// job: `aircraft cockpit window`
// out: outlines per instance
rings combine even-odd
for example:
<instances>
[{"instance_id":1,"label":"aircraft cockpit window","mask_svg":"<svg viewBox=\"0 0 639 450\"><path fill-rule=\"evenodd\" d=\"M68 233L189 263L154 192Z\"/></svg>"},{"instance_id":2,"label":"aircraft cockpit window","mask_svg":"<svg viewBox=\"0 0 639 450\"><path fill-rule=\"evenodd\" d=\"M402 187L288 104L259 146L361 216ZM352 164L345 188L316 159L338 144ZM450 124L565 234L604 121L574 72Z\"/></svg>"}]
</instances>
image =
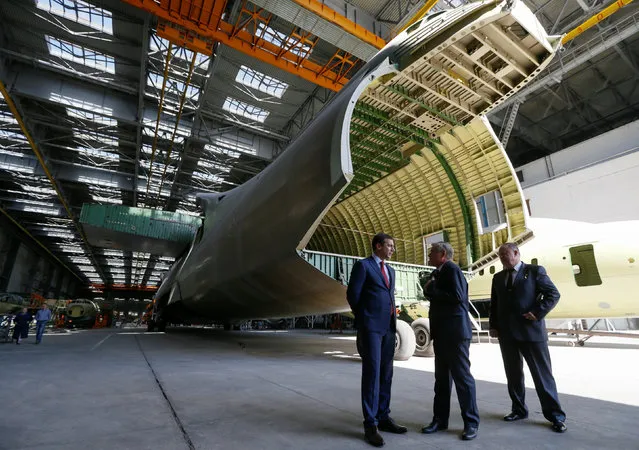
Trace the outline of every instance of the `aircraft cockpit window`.
<instances>
[{"instance_id":1,"label":"aircraft cockpit window","mask_svg":"<svg viewBox=\"0 0 639 450\"><path fill-rule=\"evenodd\" d=\"M569 249L570 253L574 277L577 285L582 287L585 286L601 285L602 281L598 269L592 244L587 244L573 247Z\"/></svg>"}]
</instances>

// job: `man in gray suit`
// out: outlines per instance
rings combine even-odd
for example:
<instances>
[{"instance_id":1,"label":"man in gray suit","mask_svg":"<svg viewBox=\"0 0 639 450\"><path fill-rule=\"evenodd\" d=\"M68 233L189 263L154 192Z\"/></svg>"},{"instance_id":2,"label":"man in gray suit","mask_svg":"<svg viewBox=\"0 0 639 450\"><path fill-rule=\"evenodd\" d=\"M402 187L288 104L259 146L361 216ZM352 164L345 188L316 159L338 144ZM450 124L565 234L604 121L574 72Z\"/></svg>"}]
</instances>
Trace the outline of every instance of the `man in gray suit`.
<instances>
[{"instance_id":1,"label":"man in gray suit","mask_svg":"<svg viewBox=\"0 0 639 450\"><path fill-rule=\"evenodd\" d=\"M527 418L528 410L525 404L525 391L522 356L525 360L531 373L544 416L552 425L553 430L560 433L566 431L565 420L566 416L560 405L555 381L552 373L550 356L547 343L547 334L544 318L558 302L560 294L542 266L524 264L520 259L519 249L516 244L506 243L499 248L499 257L505 269L493 276L490 311L490 337L498 337L508 384L508 390L512 403L512 410L503 420L510 422Z\"/></svg>"}]
</instances>

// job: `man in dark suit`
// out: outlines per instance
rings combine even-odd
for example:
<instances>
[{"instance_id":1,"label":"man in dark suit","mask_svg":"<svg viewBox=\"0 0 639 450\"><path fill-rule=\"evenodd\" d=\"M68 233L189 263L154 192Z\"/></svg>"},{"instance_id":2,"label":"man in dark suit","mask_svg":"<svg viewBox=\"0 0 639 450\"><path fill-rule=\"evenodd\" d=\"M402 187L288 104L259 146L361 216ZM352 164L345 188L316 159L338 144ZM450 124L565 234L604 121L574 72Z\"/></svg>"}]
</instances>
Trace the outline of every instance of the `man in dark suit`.
<instances>
[{"instance_id":1,"label":"man in dark suit","mask_svg":"<svg viewBox=\"0 0 639 450\"><path fill-rule=\"evenodd\" d=\"M406 427L396 424L389 415L394 352L396 333L396 310L394 297L395 271L386 264L395 250L393 237L380 232L372 240L373 255L355 263L352 270L347 291L347 299L355 317L358 347L362 361L361 398L364 418L365 438L372 446L380 447L384 445L384 441L378 430L400 434L407 431Z\"/></svg>"},{"instance_id":2,"label":"man in dark suit","mask_svg":"<svg viewBox=\"0 0 639 450\"><path fill-rule=\"evenodd\" d=\"M472 440L478 435L479 415L476 400L475 381L470 371L469 348L472 335L472 328L469 316L468 284L460 268L452 261L453 249L450 244L443 242L432 244L429 254L429 265L437 267L424 287L424 293L430 302L429 315L431 336L433 340L435 356L434 416L430 424L422 428L422 432L428 434L447 429L450 410L450 399L453 380L454 381L464 423L464 430L461 436L463 440Z\"/></svg>"},{"instance_id":3,"label":"man in dark suit","mask_svg":"<svg viewBox=\"0 0 639 450\"><path fill-rule=\"evenodd\" d=\"M542 266L523 264L517 245L508 242L499 248L499 257L505 269L493 276L490 311L490 334L493 338L498 336L508 384L508 390L512 403L511 413L505 416L504 420L510 422L527 418L528 410L525 404L525 390L522 355L530 370L545 418L552 423L552 430L562 433L566 431L565 414L560 405L555 381L551 369L551 362L547 342L547 334L544 318L554 307L560 298L560 294Z\"/></svg>"}]
</instances>

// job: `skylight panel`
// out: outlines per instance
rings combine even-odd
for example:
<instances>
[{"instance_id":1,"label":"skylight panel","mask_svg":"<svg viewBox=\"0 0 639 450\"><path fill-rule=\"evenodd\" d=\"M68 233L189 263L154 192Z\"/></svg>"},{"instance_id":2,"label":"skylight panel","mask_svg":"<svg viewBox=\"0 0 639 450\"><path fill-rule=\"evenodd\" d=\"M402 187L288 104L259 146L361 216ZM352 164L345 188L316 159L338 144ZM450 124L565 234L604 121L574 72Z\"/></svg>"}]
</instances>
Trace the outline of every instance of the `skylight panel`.
<instances>
[{"instance_id":1,"label":"skylight panel","mask_svg":"<svg viewBox=\"0 0 639 450\"><path fill-rule=\"evenodd\" d=\"M60 245L58 250L64 253L80 254L84 254L85 252L80 246L64 245Z\"/></svg>"},{"instance_id":2,"label":"skylight panel","mask_svg":"<svg viewBox=\"0 0 639 450\"><path fill-rule=\"evenodd\" d=\"M117 126L117 120L111 117L105 116L92 112L84 111L79 109L71 108L67 108L67 114L68 116L85 120L108 126Z\"/></svg>"},{"instance_id":3,"label":"skylight panel","mask_svg":"<svg viewBox=\"0 0 639 450\"><path fill-rule=\"evenodd\" d=\"M157 35L153 35L150 39L150 43L149 48L151 53L161 51L167 51L168 47L169 41ZM172 56L190 63L193 56L193 51L183 47L178 47L178 49L173 51ZM208 68L210 61L210 57L201 53L197 53L195 64L197 68L206 71Z\"/></svg>"},{"instance_id":4,"label":"skylight panel","mask_svg":"<svg viewBox=\"0 0 639 450\"><path fill-rule=\"evenodd\" d=\"M84 264L88 265L92 264L88 258L87 257L83 257L73 256L68 258L74 263L77 264Z\"/></svg>"},{"instance_id":5,"label":"skylight panel","mask_svg":"<svg viewBox=\"0 0 639 450\"><path fill-rule=\"evenodd\" d=\"M200 215L199 213L190 211L183 209L176 209L176 212L179 213L196 217L199 217Z\"/></svg>"},{"instance_id":6,"label":"skylight panel","mask_svg":"<svg viewBox=\"0 0 639 450\"><path fill-rule=\"evenodd\" d=\"M103 194L108 195L113 194L114 190L112 187L108 187L95 185L90 185L86 187L89 189L87 190L93 194Z\"/></svg>"},{"instance_id":7,"label":"skylight panel","mask_svg":"<svg viewBox=\"0 0 639 450\"><path fill-rule=\"evenodd\" d=\"M97 51L86 48L82 46L65 41L49 35L45 36L50 55L57 57L109 73L115 74L115 62L113 57L101 53Z\"/></svg>"},{"instance_id":8,"label":"skylight panel","mask_svg":"<svg viewBox=\"0 0 639 450\"><path fill-rule=\"evenodd\" d=\"M165 166L163 163L153 162L153 171L156 172L163 173L166 167L166 174L170 174L176 171L175 167L171 165ZM151 166L150 160L140 160L139 164L143 169L149 170Z\"/></svg>"},{"instance_id":9,"label":"skylight panel","mask_svg":"<svg viewBox=\"0 0 639 450\"><path fill-rule=\"evenodd\" d=\"M0 110L0 122L11 124L18 124L17 120L15 118L12 113L8 111L4 111Z\"/></svg>"},{"instance_id":10,"label":"skylight panel","mask_svg":"<svg viewBox=\"0 0 639 450\"><path fill-rule=\"evenodd\" d=\"M238 100L231 97L227 97L223 105L223 109L231 113L239 115L261 123L265 121L270 112L263 109Z\"/></svg>"},{"instance_id":11,"label":"skylight panel","mask_svg":"<svg viewBox=\"0 0 639 450\"><path fill-rule=\"evenodd\" d=\"M208 169L216 169L227 173L231 170L229 166L218 163L200 159L197 163L197 166L202 167Z\"/></svg>"},{"instance_id":12,"label":"skylight panel","mask_svg":"<svg viewBox=\"0 0 639 450\"><path fill-rule=\"evenodd\" d=\"M236 77L236 81L246 86L250 87L267 94L272 95L280 99L288 87L288 84L243 65L240 68Z\"/></svg>"},{"instance_id":13,"label":"skylight panel","mask_svg":"<svg viewBox=\"0 0 639 450\"><path fill-rule=\"evenodd\" d=\"M27 192L36 194L55 195L56 191L52 188L48 187L43 187L27 185L21 185L22 189Z\"/></svg>"},{"instance_id":14,"label":"skylight panel","mask_svg":"<svg viewBox=\"0 0 639 450\"><path fill-rule=\"evenodd\" d=\"M149 196L170 197L171 192L170 191L170 187L171 183L164 182L162 192L159 192L159 185L152 185L154 184L149 185L149 191L148 189ZM146 185L142 184L139 188L141 191L146 192Z\"/></svg>"},{"instance_id":15,"label":"skylight panel","mask_svg":"<svg viewBox=\"0 0 639 450\"><path fill-rule=\"evenodd\" d=\"M199 99L200 89L197 85L189 84L187 87L184 82L173 78L168 78L165 87L165 91L174 95L180 98L184 92L186 86L186 98L187 98L195 102ZM147 79L147 86L161 90L163 82L163 76L153 72L149 72Z\"/></svg>"},{"instance_id":16,"label":"skylight panel","mask_svg":"<svg viewBox=\"0 0 639 450\"><path fill-rule=\"evenodd\" d=\"M122 205L122 200L118 198L105 197L96 195L91 195L93 201L100 203L118 204Z\"/></svg>"},{"instance_id":17,"label":"skylight panel","mask_svg":"<svg viewBox=\"0 0 639 450\"><path fill-rule=\"evenodd\" d=\"M121 260L113 259L111 259L106 261L106 264L111 267L124 267L125 263Z\"/></svg>"},{"instance_id":18,"label":"skylight panel","mask_svg":"<svg viewBox=\"0 0 639 450\"><path fill-rule=\"evenodd\" d=\"M49 208L37 206L29 205L24 205L22 208L23 211L28 212L32 212L36 213L41 214L56 216L60 214L60 210L56 208Z\"/></svg>"},{"instance_id":19,"label":"skylight panel","mask_svg":"<svg viewBox=\"0 0 639 450\"><path fill-rule=\"evenodd\" d=\"M33 174L34 172L34 167L24 165L20 165L8 162L1 162L0 160L0 170L3 170L19 172L29 174Z\"/></svg>"},{"instance_id":20,"label":"skylight panel","mask_svg":"<svg viewBox=\"0 0 639 450\"><path fill-rule=\"evenodd\" d=\"M233 158L238 158L240 157L240 153L238 152L219 147L219 146L208 144L205 145L205 150L215 153L228 155L229 156Z\"/></svg>"},{"instance_id":21,"label":"skylight panel","mask_svg":"<svg viewBox=\"0 0 639 450\"><path fill-rule=\"evenodd\" d=\"M69 106L76 109L86 110L102 115L107 116L111 116L113 112L112 108L108 108L98 104L90 102L86 100L59 94L53 91L49 96L49 100L58 103Z\"/></svg>"},{"instance_id":22,"label":"skylight panel","mask_svg":"<svg viewBox=\"0 0 639 450\"><path fill-rule=\"evenodd\" d=\"M310 45L301 43L299 39L295 38L289 39L289 36L284 33L277 31L261 22L257 26L257 35L261 37L265 40L281 48L286 47L289 52L305 59L310 54L312 49Z\"/></svg>"},{"instance_id":23,"label":"skylight panel","mask_svg":"<svg viewBox=\"0 0 639 450\"><path fill-rule=\"evenodd\" d=\"M175 258L173 257L164 256L160 256L158 259L159 261L163 261L166 262L171 263L175 262Z\"/></svg>"},{"instance_id":24,"label":"skylight panel","mask_svg":"<svg viewBox=\"0 0 639 450\"><path fill-rule=\"evenodd\" d=\"M123 251L119 250L105 249L101 253L105 256L118 256L122 257L123 255Z\"/></svg>"},{"instance_id":25,"label":"skylight panel","mask_svg":"<svg viewBox=\"0 0 639 450\"><path fill-rule=\"evenodd\" d=\"M204 181L220 183L224 181L220 176L213 174L203 172L195 171L194 171L192 175L194 178L199 179Z\"/></svg>"},{"instance_id":26,"label":"skylight panel","mask_svg":"<svg viewBox=\"0 0 639 450\"><path fill-rule=\"evenodd\" d=\"M20 198L15 198L14 201L16 202L34 205L50 207L56 206L53 203L30 199Z\"/></svg>"},{"instance_id":27,"label":"skylight panel","mask_svg":"<svg viewBox=\"0 0 639 450\"><path fill-rule=\"evenodd\" d=\"M37 0L36 6L40 9L70 20L77 22L92 28L113 35L112 20L112 14L110 11L100 8L81 0Z\"/></svg>"},{"instance_id":28,"label":"skylight panel","mask_svg":"<svg viewBox=\"0 0 639 450\"><path fill-rule=\"evenodd\" d=\"M9 130L1 129L0 130L0 139L5 139L11 141L27 141L26 137L21 133Z\"/></svg>"},{"instance_id":29,"label":"skylight panel","mask_svg":"<svg viewBox=\"0 0 639 450\"><path fill-rule=\"evenodd\" d=\"M173 131L176 125L160 120L158 128L158 137L163 139L170 140L173 135ZM185 138L191 135L190 129L182 125L178 125L175 135L174 142L181 145L184 142ZM152 137L155 135L155 129L157 122L154 120L145 120L143 131L144 135ZM151 154L152 147L148 145L148 153ZM158 150L156 146L156 156L158 152Z\"/></svg>"},{"instance_id":30,"label":"skylight panel","mask_svg":"<svg viewBox=\"0 0 639 450\"><path fill-rule=\"evenodd\" d=\"M76 149L81 155L91 156L90 157L106 159L107 160L119 162L120 158L119 154L105 151L97 149L80 147Z\"/></svg>"},{"instance_id":31,"label":"skylight panel","mask_svg":"<svg viewBox=\"0 0 639 450\"><path fill-rule=\"evenodd\" d=\"M0 154L21 158L25 157L25 154L21 152L17 152L9 150L6 149L1 146L0 147Z\"/></svg>"},{"instance_id":32,"label":"skylight panel","mask_svg":"<svg viewBox=\"0 0 639 450\"><path fill-rule=\"evenodd\" d=\"M233 138L220 136L214 137L215 146L223 149L234 150L239 152L244 153L255 155L257 151L250 141L245 143L239 136Z\"/></svg>"},{"instance_id":33,"label":"skylight panel","mask_svg":"<svg viewBox=\"0 0 639 450\"><path fill-rule=\"evenodd\" d=\"M50 231L45 234L49 237L57 238L70 239L74 239L75 235L71 233L66 233L58 231Z\"/></svg>"},{"instance_id":34,"label":"skylight panel","mask_svg":"<svg viewBox=\"0 0 639 450\"><path fill-rule=\"evenodd\" d=\"M115 181L84 176L80 175L78 178L78 182L83 183L90 185L97 185L107 187L112 187L119 188L119 182Z\"/></svg>"},{"instance_id":35,"label":"skylight panel","mask_svg":"<svg viewBox=\"0 0 639 450\"><path fill-rule=\"evenodd\" d=\"M83 130L77 128L73 128L73 134L75 138L80 139L86 141L91 141L100 142L108 146L118 146L118 140L114 137L104 134L91 131Z\"/></svg>"}]
</instances>

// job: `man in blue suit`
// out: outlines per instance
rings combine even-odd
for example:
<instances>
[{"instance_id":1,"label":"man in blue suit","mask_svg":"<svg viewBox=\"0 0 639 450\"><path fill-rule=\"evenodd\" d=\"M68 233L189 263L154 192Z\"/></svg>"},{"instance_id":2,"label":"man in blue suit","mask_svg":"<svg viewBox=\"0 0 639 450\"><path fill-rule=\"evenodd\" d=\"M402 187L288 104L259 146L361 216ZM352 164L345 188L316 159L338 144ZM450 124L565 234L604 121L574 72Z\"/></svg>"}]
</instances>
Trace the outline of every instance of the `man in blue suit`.
<instances>
[{"instance_id":1,"label":"man in blue suit","mask_svg":"<svg viewBox=\"0 0 639 450\"><path fill-rule=\"evenodd\" d=\"M555 306L560 298L560 294L542 266L523 264L517 245L508 242L499 248L499 257L505 269L493 276L490 311L490 334L493 338L498 336L508 384L508 390L512 403L511 413L505 416L504 420L510 422L527 418L528 412L525 402L525 390L522 355L526 362L531 373L544 416L552 425L552 430L560 433L566 431L565 420L566 416L560 405L555 381L552 373L550 356L547 343L547 334L544 318Z\"/></svg>"},{"instance_id":2,"label":"man in blue suit","mask_svg":"<svg viewBox=\"0 0 639 450\"><path fill-rule=\"evenodd\" d=\"M391 386L393 373L393 361L396 333L396 311L394 295L395 271L385 263L391 258L395 250L393 237L379 232L372 240L373 255L355 263L352 270L347 291L347 299L355 317L358 348L362 361L361 396L366 441L377 447L384 446L384 441L378 430L401 434L407 431L406 427L396 424L389 415L390 411Z\"/></svg>"},{"instance_id":3,"label":"man in blue suit","mask_svg":"<svg viewBox=\"0 0 639 450\"><path fill-rule=\"evenodd\" d=\"M472 328L469 316L468 284L461 270L453 261L453 248L449 243L439 242L432 245L429 254L429 265L437 267L424 287L424 293L430 302L429 313L430 329L435 355L435 392L433 421L422 429L423 433L430 434L448 428L452 383L454 380L464 425L462 440L472 440L478 435L479 415L476 400L475 381L470 371L469 348L472 335Z\"/></svg>"}]
</instances>

